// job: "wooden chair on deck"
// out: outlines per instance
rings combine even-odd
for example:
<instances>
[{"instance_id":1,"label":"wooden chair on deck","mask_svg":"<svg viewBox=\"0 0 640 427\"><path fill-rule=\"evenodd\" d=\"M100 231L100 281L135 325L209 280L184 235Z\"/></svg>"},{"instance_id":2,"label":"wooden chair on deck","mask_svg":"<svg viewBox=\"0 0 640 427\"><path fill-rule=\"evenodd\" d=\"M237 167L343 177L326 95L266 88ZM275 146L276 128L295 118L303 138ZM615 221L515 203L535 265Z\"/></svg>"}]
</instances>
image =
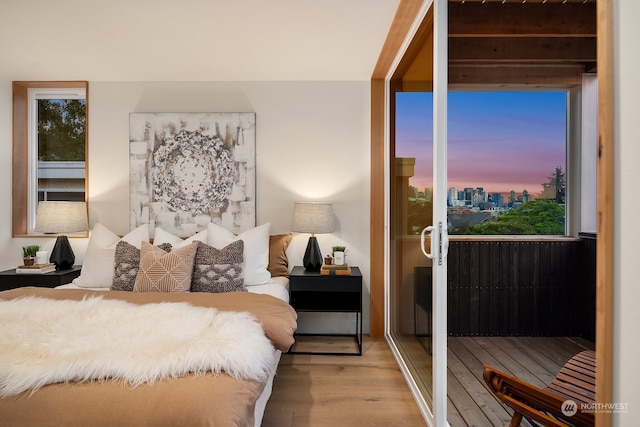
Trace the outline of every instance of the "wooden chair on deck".
<instances>
[{"instance_id":1,"label":"wooden chair on deck","mask_svg":"<svg viewBox=\"0 0 640 427\"><path fill-rule=\"evenodd\" d=\"M491 391L505 404L514 410L514 414L511 420L510 427L515 427L519 426L523 416L532 420L544 426L556 427L575 426L594 426L595 378L595 351L583 351L571 358L564 366L552 382L545 389L541 389L510 375L484 364L483 376ZM575 402L575 406L565 403L567 400ZM572 415L572 409L578 411Z\"/></svg>"}]
</instances>

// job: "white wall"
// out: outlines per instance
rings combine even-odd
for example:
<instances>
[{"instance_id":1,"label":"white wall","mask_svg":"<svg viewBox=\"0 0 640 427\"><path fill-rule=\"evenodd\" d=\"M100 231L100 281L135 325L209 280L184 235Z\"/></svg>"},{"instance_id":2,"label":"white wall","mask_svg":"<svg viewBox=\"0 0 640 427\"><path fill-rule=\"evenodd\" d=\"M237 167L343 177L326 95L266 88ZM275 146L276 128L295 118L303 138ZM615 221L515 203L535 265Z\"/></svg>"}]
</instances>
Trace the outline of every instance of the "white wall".
<instances>
[{"instance_id":1,"label":"white wall","mask_svg":"<svg viewBox=\"0 0 640 427\"><path fill-rule=\"evenodd\" d=\"M345 244L348 248L348 263L360 266L363 271L366 291L363 300L365 308L364 325L368 332L369 196L369 114L369 82L89 82L89 220L91 226L98 221L120 235L129 231L129 175L128 140L129 112L224 112L239 111L256 113L257 223L272 222L272 234L291 231L293 204L295 200L328 200L333 202L338 227L333 234L318 236L322 252L327 254L333 244ZM0 191L7 203L0 207L0 224L5 224L0 231L0 269L14 268L21 260L20 247L26 243L39 242L48 248L53 246L53 239L11 239L11 192L11 81L4 81L0 93L0 173L2 177ZM292 243L291 263L300 265L308 235L296 235ZM71 239L78 263L82 262L88 239ZM334 332L345 331L341 316L334 316L330 322L322 325ZM300 321L301 332L313 330L309 321Z\"/></svg>"},{"instance_id":2,"label":"white wall","mask_svg":"<svg viewBox=\"0 0 640 427\"><path fill-rule=\"evenodd\" d=\"M636 0L619 0L612 3L614 8L615 90L615 171L616 189L614 202L615 206L614 287L614 367L613 402L628 403L627 413L614 414L614 426L637 426L640 413L640 370L638 363L640 348L638 330L640 322L640 284L638 266L640 235L639 219L640 199L638 195L640 147L640 115L637 103L640 98L640 82L637 71L640 67L637 42L640 38L640 29L636 23L640 13L640 3Z\"/></svg>"},{"instance_id":3,"label":"white wall","mask_svg":"<svg viewBox=\"0 0 640 427\"><path fill-rule=\"evenodd\" d=\"M369 79L399 0L324 0L320 2L301 2L297 0L246 1L226 0L197 0L183 4L175 1L138 0L99 2L76 0L3 0L0 9L0 201L0 269L13 268L21 262L20 246L35 242L50 250L54 239L12 239L11 234L11 82L17 80L89 80L89 190L90 224L100 221L121 235L128 231L128 115L132 112L249 111L257 113L257 222L271 221L274 233L290 231L294 200L333 200L338 227L335 233L318 237L324 253L334 244L348 245L348 262L361 267L365 277L365 327L368 331L369 195ZM307 236L294 238L292 264L301 263ZM78 262L82 262L88 239L70 239Z\"/></svg>"}]
</instances>

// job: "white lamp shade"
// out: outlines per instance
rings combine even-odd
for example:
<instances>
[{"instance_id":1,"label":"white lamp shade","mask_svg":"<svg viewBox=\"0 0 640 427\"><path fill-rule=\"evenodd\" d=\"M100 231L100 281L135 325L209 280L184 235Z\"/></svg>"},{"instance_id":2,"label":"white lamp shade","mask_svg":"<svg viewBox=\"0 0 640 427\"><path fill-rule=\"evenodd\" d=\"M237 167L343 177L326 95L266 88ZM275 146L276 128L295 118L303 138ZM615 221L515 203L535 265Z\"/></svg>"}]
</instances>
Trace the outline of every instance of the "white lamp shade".
<instances>
[{"instance_id":1,"label":"white lamp shade","mask_svg":"<svg viewBox=\"0 0 640 427\"><path fill-rule=\"evenodd\" d=\"M294 214L292 231L315 234L329 233L334 231L334 214L331 202L295 202L294 207Z\"/></svg>"},{"instance_id":2,"label":"white lamp shade","mask_svg":"<svg viewBox=\"0 0 640 427\"><path fill-rule=\"evenodd\" d=\"M67 233L82 232L88 230L88 223L86 206L85 202L44 201L39 202L36 219L35 231L45 233Z\"/></svg>"}]
</instances>

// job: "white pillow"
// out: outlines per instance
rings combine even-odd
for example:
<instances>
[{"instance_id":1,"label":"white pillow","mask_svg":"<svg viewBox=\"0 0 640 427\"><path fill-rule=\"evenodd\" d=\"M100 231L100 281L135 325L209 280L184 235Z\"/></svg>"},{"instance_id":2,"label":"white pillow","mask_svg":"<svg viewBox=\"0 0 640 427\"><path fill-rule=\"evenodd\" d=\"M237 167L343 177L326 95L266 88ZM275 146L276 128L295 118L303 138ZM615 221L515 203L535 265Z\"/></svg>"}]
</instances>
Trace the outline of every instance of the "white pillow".
<instances>
[{"instance_id":1,"label":"white pillow","mask_svg":"<svg viewBox=\"0 0 640 427\"><path fill-rule=\"evenodd\" d=\"M154 246L158 246L164 243L170 243L173 249L180 248L186 246L195 241L200 241L207 244L208 238L207 240L208 231L205 229L186 239L174 235L156 226L153 242Z\"/></svg>"},{"instance_id":2,"label":"white pillow","mask_svg":"<svg viewBox=\"0 0 640 427\"><path fill-rule=\"evenodd\" d=\"M248 286L265 284L270 281L271 275L267 269L269 261L269 245L270 223L264 224L248 230L236 236L232 233L224 228L214 223L209 223L207 228L208 234L208 244L220 250L236 240L244 240L244 260L243 264L244 274L244 285Z\"/></svg>"},{"instance_id":3,"label":"white pillow","mask_svg":"<svg viewBox=\"0 0 640 427\"><path fill-rule=\"evenodd\" d=\"M142 241L149 242L149 226L146 224L142 225L121 238L101 224L97 223L92 230L84 259L80 276L71 282L77 286L87 288L110 287L113 281L114 270L115 266L115 249L118 242L122 240L140 249Z\"/></svg>"}]
</instances>

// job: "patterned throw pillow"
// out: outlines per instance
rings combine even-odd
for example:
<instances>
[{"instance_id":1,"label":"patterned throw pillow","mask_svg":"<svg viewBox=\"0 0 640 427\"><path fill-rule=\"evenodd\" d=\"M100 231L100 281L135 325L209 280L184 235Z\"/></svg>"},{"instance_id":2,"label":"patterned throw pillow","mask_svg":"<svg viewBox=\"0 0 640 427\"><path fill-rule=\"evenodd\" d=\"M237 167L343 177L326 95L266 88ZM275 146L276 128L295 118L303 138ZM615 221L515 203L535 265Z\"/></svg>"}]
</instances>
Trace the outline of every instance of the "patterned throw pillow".
<instances>
[{"instance_id":1,"label":"patterned throw pillow","mask_svg":"<svg viewBox=\"0 0 640 427\"><path fill-rule=\"evenodd\" d=\"M198 242L192 242L190 245L180 248L168 253L160 248L144 241L141 248L140 266L134 286L134 292L144 292L148 291L167 292L188 292L190 289L196 251L198 246Z\"/></svg>"},{"instance_id":2,"label":"patterned throw pillow","mask_svg":"<svg viewBox=\"0 0 640 427\"><path fill-rule=\"evenodd\" d=\"M269 243L270 223L266 223L255 227L236 235L216 223L211 222L207 224L207 243L218 249L222 249L234 241L239 240L244 240L244 261L243 266L244 282L245 286L260 285L270 282L271 275L267 269L269 261Z\"/></svg>"},{"instance_id":3,"label":"patterned throw pillow","mask_svg":"<svg viewBox=\"0 0 640 427\"><path fill-rule=\"evenodd\" d=\"M110 289L114 291L133 291L136 278L139 270L140 258L140 250L126 241L120 241L116 244L115 253L115 264L112 284ZM171 251L171 243L164 243L157 246L167 252Z\"/></svg>"},{"instance_id":4,"label":"patterned throw pillow","mask_svg":"<svg viewBox=\"0 0 640 427\"><path fill-rule=\"evenodd\" d=\"M213 293L232 292L246 292L242 267L243 262L244 244L243 240L236 240L223 248L219 249L199 241L193 273L191 288L191 292L209 292Z\"/></svg>"}]
</instances>

